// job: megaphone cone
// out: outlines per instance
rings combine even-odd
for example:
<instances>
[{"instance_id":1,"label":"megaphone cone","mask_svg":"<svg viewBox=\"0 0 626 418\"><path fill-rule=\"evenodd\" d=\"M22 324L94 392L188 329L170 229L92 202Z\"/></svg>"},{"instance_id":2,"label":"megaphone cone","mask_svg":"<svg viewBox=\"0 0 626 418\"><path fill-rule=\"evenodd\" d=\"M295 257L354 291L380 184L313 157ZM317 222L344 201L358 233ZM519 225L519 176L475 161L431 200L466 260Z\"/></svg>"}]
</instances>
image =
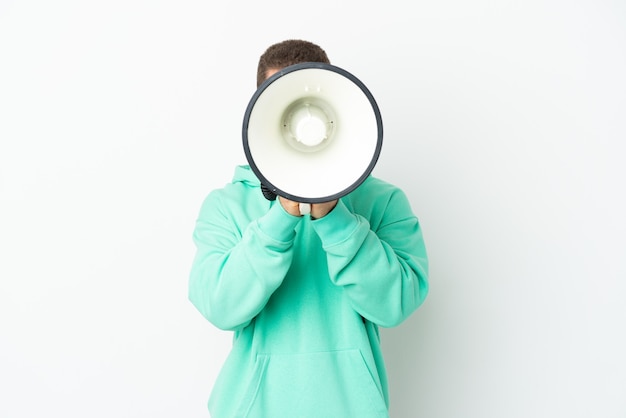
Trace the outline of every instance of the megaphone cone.
<instances>
[{"instance_id":1,"label":"megaphone cone","mask_svg":"<svg viewBox=\"0 0 626 418\"><path fill-rule=\"evenodd\" d=\"M377 105L371 93L361 81L344 69L326 63L302 63L287 67L271 76L256 90L247 107L243 123L243 141L244 151L251 168L267 191L298 202L317 203L333 200L348 194L362 183L372 171L378 159L382 145L382 119Z\"/></svg>"}]
</instances>

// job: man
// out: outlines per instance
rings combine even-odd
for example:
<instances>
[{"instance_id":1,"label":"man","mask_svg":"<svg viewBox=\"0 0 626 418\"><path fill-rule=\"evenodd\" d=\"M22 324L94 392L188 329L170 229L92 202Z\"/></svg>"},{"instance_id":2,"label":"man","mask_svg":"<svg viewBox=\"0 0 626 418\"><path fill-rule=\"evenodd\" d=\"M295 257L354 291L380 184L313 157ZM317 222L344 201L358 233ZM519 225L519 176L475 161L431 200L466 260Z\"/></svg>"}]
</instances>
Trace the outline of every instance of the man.
<instances>
[{"instance_id":1,"label":"man","mask_svg":"<svg viewBox=\"0 0 626 418\"><path fill-rule=\"evenodd\" d=\"M209 193L202 206L193 236L198 250L190 274L189 299L211 323L221 329L234 331L233 347L214 386L209 403L212 418L248 417L287 418L361 418L388 417L388 388L377 326L392 327L401 323L421 305L428 293L426 252L419 223L404 193L397 187L370 176L354 191L338 200L311 206L311 215L300 215L299 204L280 197L272 202L262 195L259 181L248 166L238 166L231 184ZM257 85L285 66L302 62L330 62L322 48L307 41L288 40L269 47L259 59Z\"/></svg>"}]
</instances>

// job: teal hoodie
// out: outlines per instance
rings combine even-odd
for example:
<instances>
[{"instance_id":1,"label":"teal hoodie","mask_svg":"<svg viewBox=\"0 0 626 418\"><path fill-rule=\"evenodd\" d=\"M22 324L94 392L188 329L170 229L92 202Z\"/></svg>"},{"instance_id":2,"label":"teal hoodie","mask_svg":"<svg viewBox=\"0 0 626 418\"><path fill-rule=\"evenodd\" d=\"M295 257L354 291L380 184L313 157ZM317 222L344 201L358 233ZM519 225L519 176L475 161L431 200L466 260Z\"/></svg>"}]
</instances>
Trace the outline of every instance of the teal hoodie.
<instances>
[{"instance_id":1,"label":"teal hoodie","mask_svg":"<svg viewBox=\"0 0 626 418\"><path fill-rule=\"evenodd\" d=\"M277 201L267 201L261 193L259 181L248 166L238 166L232 183L209 194L202 205L193 236L197 251L190 274L189 298L202 315L218 328L233 331L233 347L213 387L208 406L213 418L388 418L388 388L378 328L397 326L416 310L428 293L426 252L419 224L404 193L396 187L370 176L354 191L340 199L336 207L324 218L313 220L308 216L298 217L288 214Z\"/></svg>"}]
</instances>

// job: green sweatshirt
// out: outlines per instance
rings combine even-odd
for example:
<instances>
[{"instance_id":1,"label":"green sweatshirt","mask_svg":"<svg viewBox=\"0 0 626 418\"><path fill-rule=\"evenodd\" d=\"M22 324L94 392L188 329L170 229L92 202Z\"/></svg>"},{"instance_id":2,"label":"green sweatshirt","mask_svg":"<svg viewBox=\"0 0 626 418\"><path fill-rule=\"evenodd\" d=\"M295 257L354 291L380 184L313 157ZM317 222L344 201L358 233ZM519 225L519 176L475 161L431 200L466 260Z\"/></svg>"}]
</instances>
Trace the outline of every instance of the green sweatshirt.
<instances>
[{"instance_id":1,"label":"green sweatshirt","mask_svg":"<svg viewBox=\"0 0 626 418\"><path fill-rule=\"evenodd\" d=\"M209 408L212 418L388 418L388 388L378 328L397 326L417 309L428 293L426 252L419 224L404 193L396 187L370 176L353 192L340 199L336 207L325 217L313 221L309 216L298 217L288 214L277 201L269 202L261 194L259 181L248 166L238 166L232 183L210 193L203 203L193 237L198 250L190 273L189 298L202 315L218 328L234 331L233 346L210 395Z\"/></svg>"}]
</instances>

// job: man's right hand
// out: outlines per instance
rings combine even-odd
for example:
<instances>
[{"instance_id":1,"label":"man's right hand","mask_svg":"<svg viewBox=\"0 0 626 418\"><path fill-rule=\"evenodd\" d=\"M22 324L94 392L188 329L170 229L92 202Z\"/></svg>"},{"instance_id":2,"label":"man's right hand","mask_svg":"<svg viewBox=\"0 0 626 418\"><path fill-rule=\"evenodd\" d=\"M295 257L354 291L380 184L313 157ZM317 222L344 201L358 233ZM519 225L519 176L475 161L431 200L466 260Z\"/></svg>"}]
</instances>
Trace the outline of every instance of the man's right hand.
<instances>
[{"instance_id":1,"label":"man's right hand","mask_svg":"<svg viewBox=\"0 0 626 418\"><path fill-rule=\"evenodd\" d=\"M290 214L294 216L303 216L300 212L299 202L292 201L285 198L281 196L278 196L280 203L285 210L286 211Z\"/></svg>"},{"instance_id":2,"label":"man's right hand","mask_svg":"<svg viewBox=\"0 0 626 418\"><path fill-rule=\"evenodd\" d=\"M323 217L331 211L337 205L337 199L329 202L313 204L311 206L311 212L312 219L318 219ZM284 209L290 214L294 216L300 216L304 215L300 211L300 203L278 196L280 202Z\"/></svg>"}]
</instances>

